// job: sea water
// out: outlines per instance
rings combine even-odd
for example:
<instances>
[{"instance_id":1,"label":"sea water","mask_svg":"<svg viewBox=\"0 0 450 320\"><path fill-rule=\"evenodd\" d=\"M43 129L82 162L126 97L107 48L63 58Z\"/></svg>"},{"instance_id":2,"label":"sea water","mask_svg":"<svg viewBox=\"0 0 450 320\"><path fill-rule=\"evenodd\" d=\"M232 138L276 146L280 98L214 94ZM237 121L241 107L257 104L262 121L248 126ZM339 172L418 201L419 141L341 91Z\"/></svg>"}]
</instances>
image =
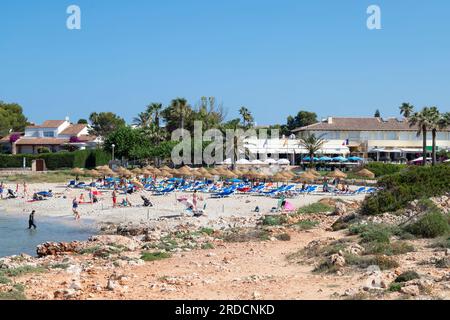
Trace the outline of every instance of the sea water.
<instances>
[{"instance_id":1,"label":"sea water","mask_svg":"<svg viewBox=\"0 0 450 320\"><path fill-rule=\"evenodd\" d=\"M93 222L88 220L76 221L71 216L54 218L40 217L36 214L35 217L36 230L28 230L28 214L18 216L6 214L0 210L0 257L2 257L24 253L34 256L36 255L36 246L47 241L59 242L82 241L87 240L90 236L94 235L97 231Z\"/></svg>"}]
</instances>

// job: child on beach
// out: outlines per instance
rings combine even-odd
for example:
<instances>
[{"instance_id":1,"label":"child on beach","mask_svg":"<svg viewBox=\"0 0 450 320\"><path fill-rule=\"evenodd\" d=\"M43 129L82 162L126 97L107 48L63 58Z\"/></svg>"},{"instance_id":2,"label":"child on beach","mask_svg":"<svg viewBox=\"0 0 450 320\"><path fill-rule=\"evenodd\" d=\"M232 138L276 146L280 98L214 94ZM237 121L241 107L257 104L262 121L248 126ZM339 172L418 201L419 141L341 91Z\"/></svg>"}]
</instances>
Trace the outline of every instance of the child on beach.
<instances>
[{"instance_id":1,"label":"child on beach","mask_svg":"<svg viewBox=\"0 0 450 320\"><path fill-rule=\"evenodd\" d=\"M79 203L83 203L84 201L84 195L82 192L79 198Z\"/></svg>"},{"instance_id":2,"label":"child on beach","mask_svg":"<svg viewBox=\"0 0 450 320\"><path fill-rule=\"evenodd\" d=\"M74 198L72 204L72 210L75 216L75 220L80 220L80 215L78 211L78 202L76 198Z\"/></svg>"}]
</instances>

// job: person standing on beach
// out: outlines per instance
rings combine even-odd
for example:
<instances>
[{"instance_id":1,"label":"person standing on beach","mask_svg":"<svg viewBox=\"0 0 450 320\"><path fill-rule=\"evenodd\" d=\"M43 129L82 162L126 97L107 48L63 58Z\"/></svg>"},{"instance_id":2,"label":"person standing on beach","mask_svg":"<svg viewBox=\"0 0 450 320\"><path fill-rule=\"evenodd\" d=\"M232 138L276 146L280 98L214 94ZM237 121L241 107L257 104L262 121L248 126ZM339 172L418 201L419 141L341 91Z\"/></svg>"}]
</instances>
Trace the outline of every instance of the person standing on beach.
<instances>
[{"instance_id":1,"label":"person standing on beach","mask_svg":"<svg viewBox=\"0 0 450 320\"><path fill-rule=\"evenodd\" d=\"M193 204L194 210L197 210L198 197L197 190L194 190L193 197Z\"/></svg>"},{"instance_id":2,"label":"person standing on beach","mask_svg":"<svg viewBox=\"0 0 450 320\"><path fill-rule=\"evenodd\" d=\"M75 220L80 220L80 215L78 211L78 202L76 196L73 200L72 205L72 210L75 216Z\"/></svg>"},{"instance_id":3,"label":"person standing on beach","mask_svg":"<svg viewBox=\"0 0 450 320\"><path fill-rule=\"evenodd\" d=\"M1 182L0 185L0 199L3 199L3 191L4 185L3 187L3 182Z\"/></svg>"},{"instance_id":4,"label":"person standing on beach","mask_svg":"<svg viewBox=\"0 0 450 320\"><path fill-rule=\"evenodd\" d=\"M31 214L29 216L29 228L27 229L31 230L32 228L36 229L37 228L35 224L34 218L35 210L32 210Z\"/></svg>"},{"instance_id":5,"label":"person standing on beach","mask_svg":"<svg viewBox=\"0 0 450 320\"><path fill-rule=\"evenodd\" d=\"M115 208L117 203L117 194L116 190L113 190L112 194L113 208Z\"/></svg>"},{"instance_id":6,"label":"person standing on beach","mask_svg":"<svg viewBox=\"0 0 450 320\"><path fill-rule=\"evenodd\" d=\"M24 196L22 197L26 198L27 196L27 185L25 180L23 183L23 190L24 190L23 194Z\"/></svg>"}]
</instances>

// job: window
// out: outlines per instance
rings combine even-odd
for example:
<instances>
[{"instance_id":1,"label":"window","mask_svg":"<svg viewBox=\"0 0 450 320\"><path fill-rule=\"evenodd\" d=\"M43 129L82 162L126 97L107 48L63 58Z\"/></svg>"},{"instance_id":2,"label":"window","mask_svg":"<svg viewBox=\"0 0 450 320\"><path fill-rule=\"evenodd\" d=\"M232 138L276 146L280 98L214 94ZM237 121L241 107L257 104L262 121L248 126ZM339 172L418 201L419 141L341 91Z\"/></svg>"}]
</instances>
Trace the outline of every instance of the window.
<instances>
[{"instance_id":1,"label":"window","mask_svg":"<svg viewBox=\"0 0 450 320\"><path fill-rule=\"evenodd\" d=\"M385 140L398 140L397 133L398 132L395 132L389 131L385 133Z\"/></svg>"},{"instance_id":2,"label":"window","mask_svg":"<svg viewBox=\"0 0 450 320\"><path fill-rule=\"evenodd\" d=\"M54 137L54 132L52 131L44 131L44 137Z\"/></svg>"}]
</instances>

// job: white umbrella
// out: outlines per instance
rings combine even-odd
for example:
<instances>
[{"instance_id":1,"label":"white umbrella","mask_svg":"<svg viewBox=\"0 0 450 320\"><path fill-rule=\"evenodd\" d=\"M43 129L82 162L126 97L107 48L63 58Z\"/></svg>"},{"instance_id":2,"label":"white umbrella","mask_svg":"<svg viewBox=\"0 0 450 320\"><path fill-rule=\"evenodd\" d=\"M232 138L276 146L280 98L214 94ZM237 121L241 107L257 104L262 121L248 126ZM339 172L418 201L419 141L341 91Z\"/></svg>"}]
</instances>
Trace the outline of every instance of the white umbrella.
<instances>
[{"instance_id":1,"label":"white umbrella","mask_svg":"<svg viewBox=\"0 0 450 320\"><path fill-rule=\"evenodd\" d=\"M232 162L231 158L229 158L225 160L221 163L223 164L230 165L232 164Z\"/></svg>"},{"instance_id":2,"label":"white umbrella","mask_svg":"<svg viewBox=\"0 0 450 320\"><path fill-rule=\"evenodd\" d=\"M239 159L236 163L236 164L241 165L246 165L251 164L249 160L245 159Z\"/></svg>"},{"instance_id":3,"label":"white umbrella","mask_svg":"<svg viewBox=\"0 0 450 320\"><path fill-rule=\"evenodd\" d=\"M290 161L286 159L281 159L277 161L278 164L283 165L289 165L290 163Z\"/></svg>"},{"instance_id":4,"label":"white umbrella","mask_svg":"<svg viewBox=\"0 0 450 320\"><path fill-rule=\"evenodd\" d=\"M419 157L419 158L412 160L412 162L422 162L423 161L423 157ZM427 161L431 161L432 159L433 158L428 158L430 157L426 158Z\"/></svg>"},{"instance_id":5,"label":"white umbrella","mask_svg":"<svg viewBox=\"0 0 450 320\"><path fill-rule=\"evenodd\" d=\"M264 163L269 164L277 164L278 162L274 159L269 158L265 160Z\"/></svg>"},{"instance_id":6,"label":"white umbrella","mask_svg":"<svg viewBox=\"0 0 450 320\"><path fill-rule=\"evenodd\" d=\"M252 160L251 163L253 165L260 165L265 163L259 160L255 159L256 160Z\"/></svg>"}]
</instances>

